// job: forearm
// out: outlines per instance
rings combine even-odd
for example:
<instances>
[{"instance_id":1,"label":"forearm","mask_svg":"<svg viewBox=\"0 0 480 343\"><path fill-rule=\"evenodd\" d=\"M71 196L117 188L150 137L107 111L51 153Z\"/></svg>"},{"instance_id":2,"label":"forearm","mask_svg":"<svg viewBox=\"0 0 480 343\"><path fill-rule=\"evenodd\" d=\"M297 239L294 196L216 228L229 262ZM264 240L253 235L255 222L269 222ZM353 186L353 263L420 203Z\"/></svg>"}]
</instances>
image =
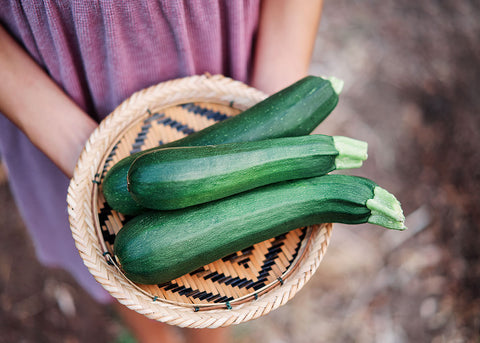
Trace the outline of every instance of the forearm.
<instances>
[{"instance_id":1,"label":"forearm","mask_svg":"<svg viewBox=\"0 0 480 343\"><path fill-rule=\"evenodd\" d=\"M67 176L71 177L77 160L86 141L97 124L72 101L57 85L6 32L4 28L0 26L0 86L0 111L20 129L31 141L37 147L49 157Z\"/></svg>"},{"instance_id":2,"label":"forearm","mask_svg":"<svg viewBox=\"0 0 480 343\"><path fill-rule=\"evenodd\" d=\"M309 68L319 24L323 0L315 0L299 1L293 0L264 0L261 5L260 20L255 50L251 82L253 86L269 94L281 89L307 75Z\"/></svg>"}]
</instances>

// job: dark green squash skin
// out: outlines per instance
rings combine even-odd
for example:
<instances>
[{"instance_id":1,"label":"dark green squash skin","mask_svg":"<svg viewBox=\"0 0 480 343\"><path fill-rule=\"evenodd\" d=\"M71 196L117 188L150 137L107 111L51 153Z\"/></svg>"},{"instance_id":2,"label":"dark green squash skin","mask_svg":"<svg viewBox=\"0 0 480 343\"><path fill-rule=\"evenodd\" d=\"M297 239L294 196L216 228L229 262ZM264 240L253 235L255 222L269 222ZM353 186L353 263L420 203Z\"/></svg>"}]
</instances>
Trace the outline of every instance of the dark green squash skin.
<instances>
[{"instance_id":1,"label":"dark green squash skin","mask_svg":"<svg viewBox=\"0 0 480 343\"><path fill-rule=\"evenodd\" d=\"M333 137L325 135L306 135L308 136L280 138L251 142L232 143L197 147L187 147L159 149L142 155L133 162L128 173L128 188L135 201L146 208L161 210L169 210L178 209L222 198L268 184L287 180L324 175L335 169L335 158L339 153L335 147Z\"/></svg>"},{"instance_id":2,"label":"dark green squash skin","mask_svg":"<svg viewBox=\"0 0 480 343\"><path fill-rule=\"evenodd\" d=\"M376 185L373 181L359 177L333 174L312 178L281 182L258 188L219 200L175 211L154 211L145 213L133 218L119 232L114 243L114 253L127 277L135 282L147 284L157 284L169 281L223 257L262 241L287 232L298 227L330 222L357 224L367 222L371 212L365 205L368 199L373 198Z\"/></svg>"},{"instance_id":3,"label":"dark green squash skin","mask_svg":"<svg viewBox=\"0 0 480 343\"><path fill-rule=\"evenodd\" d=\"M300 136L309 134L328 116L338 103L338 96L329 80L314 76L307 76L290 86L276 93L241 113L232 117L189 135L179 140L162 145L161 148L170 147L213 145L234 142L257 141L271 138ZM128 192L127 185L127 173L132 162L138 157L146 152L160 148L158 147L133 154L116 163L108 172L102 182L102 189L107 203L116 211L129 215L134 215L142 212L144 208L135 202Z\"/></svg>"}]
</instances>

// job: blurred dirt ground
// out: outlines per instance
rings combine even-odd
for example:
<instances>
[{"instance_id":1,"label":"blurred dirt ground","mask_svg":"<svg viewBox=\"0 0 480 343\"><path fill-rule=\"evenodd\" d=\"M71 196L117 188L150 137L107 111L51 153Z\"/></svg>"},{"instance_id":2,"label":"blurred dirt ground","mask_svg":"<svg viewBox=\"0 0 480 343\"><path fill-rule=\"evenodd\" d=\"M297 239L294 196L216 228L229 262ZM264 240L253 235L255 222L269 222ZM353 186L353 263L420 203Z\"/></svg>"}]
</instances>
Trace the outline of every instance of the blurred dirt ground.
<instances>
[{"instance_id":1,"label":"blurred dirt ground","mask_svg":"<svg viewBox=\"0 0 480 343\"><path fill-rule=\"evenodd\" d=\"M478 233L480 218L480 106L480 3L476 1L430 1L386 0L356 1L339 0L326 2L311 69L312 74L337 76L346 82L338 107L315 132L355 137L369 142L369 159L362 168L351 173L369 177L396 195L403 205L409 231L395 232L368 225L356 227L336 225L326 256L313 278L288 304L262 318L233 327L234 342L383 342L480 342L480 237ZM97 304L63 271L42 268L36 260L29 240L8 189L6 172L2 168L0 178L0 342L126 342L131 340L112 310Z\"/></svg>"}]
</instances>

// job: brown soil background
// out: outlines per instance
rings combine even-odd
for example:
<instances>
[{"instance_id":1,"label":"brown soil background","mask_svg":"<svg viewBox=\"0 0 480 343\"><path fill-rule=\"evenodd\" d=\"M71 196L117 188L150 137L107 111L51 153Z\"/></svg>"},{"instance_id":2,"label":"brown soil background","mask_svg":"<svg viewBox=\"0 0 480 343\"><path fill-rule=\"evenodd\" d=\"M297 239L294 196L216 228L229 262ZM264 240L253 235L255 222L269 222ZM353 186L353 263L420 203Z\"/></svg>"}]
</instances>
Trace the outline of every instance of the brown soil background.
<instances>
[{"instance_id":1,"label":"brown soil background","mask_svg":"<svg viewBox=\"0 0 480 343\"><path fill-rule=\"evenodd\" d=\"M351 173L369 177L396 195L403 205L409 230L404 232L387 231L370 225L355 227L336 224L327 254L314 277L288 304L264 317L233 327L234 342L470 342L480 342L480 237L478 233L480 218L480 103L480 3L476 1L436 1L378 0L364 1L339 0L326 2L311 68L311 74L337 76L346 82L338 107L316 132L334 135L346 135L369 142L369 159L362 168ZM0 342L133 342L112 310L96 303L63 271L43 268L36 260L31 243L9 191L7 173L0 168Z\"/></svg>"}]
</instances>

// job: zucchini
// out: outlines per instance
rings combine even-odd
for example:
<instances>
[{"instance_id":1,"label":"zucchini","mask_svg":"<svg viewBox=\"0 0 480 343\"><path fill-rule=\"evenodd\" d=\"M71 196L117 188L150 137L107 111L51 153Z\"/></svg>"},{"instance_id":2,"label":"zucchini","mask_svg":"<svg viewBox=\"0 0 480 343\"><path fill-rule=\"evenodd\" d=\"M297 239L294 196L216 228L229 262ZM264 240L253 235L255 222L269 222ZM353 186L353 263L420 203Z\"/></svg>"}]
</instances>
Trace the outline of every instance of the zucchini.
<instances>
[{"instance_id":1,"label":"zucchini","mask_svg":"<svg viewBox=\"0 0 480 343\"><path fill-rule=\"evenodd\" d=\"M400 204L395 197L368 179L354 176L334 174L311 178L286 181L261 187L229 197L176 211L150 211L135 217L125 224L116 237L114 244L114 253L126 276L132 281L145 284L158 284L174 279L225 256L248 247L254 244L287 232L295 228L320 223L333 222L350 224L371 223L391 229L404 230L404 217Z\"/></svg>"},{"instance_id":2,"label":"zucchini","mask_svg":"<svg viewBox=\"0 0 480 343\"><path fill-rule=\"evenodd\" d=\"M307 76L288 87L274 94L241 113L189 135L179 140L162 145L162 147L196 146L261 140L280 137L300 136L309 134L328 116L338 103L338 96L344 82L334 78L326 79L314 76ZM133 154L119 161L108 171L102 183L103 193L108 204L115 210L124 214L131 215L141 213L144 209L132 199L127 188L127 173L132 162L143 153L157 148L154 148Z\"/></svg>"},{"instance_id":3,"label":"zucchini","mask_svg":"<svg viewBox=\"0 0 480 343\"><path fill-rule=\"evenodd\" d=\"M145 208L164 210L178 209L226 197L241 192L272 183L294 179L305 178L323 175L335 170L360 167L367 156L367 143L346 137L321 135L320 134L295 137L277 138L267 140L194 147L177 147L158 149L142 155L133 162L128 173L128 188L134 200Z\"/></svg>"}]
</instances>

